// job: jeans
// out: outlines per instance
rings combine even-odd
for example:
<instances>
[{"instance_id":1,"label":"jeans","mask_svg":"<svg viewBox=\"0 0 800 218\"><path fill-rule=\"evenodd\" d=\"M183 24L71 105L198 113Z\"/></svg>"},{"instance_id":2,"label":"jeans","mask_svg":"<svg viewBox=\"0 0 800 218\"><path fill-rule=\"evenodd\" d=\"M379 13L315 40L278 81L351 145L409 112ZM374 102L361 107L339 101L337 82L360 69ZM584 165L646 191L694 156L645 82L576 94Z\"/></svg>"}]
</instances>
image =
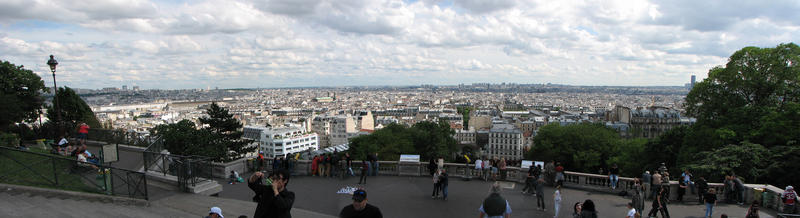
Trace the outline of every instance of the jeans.
<instances>
[{"instance_id":1,"label":"jeans","mask_svg":"<svg viewBox=\"0 0 800 218\"><path fill-rule=\"evenodd\" d=\"M440 186L441 188L440 183L436 182L438 183L434 183L434 189L433 187L432 197L437 197L439 194L440 188Z\"/></svg>"},{"instance_id":2,"label":"jeans","mask_svg":"<svg viewBox=\"0 0 800 218\"><path fill-rule=\"evenodd\" d=\"M442 184L441 186L441 190L443 194L443 198L446 199L447 199L448 193L448 185L446 184Z\"/></svg>"},{"instance_id":3,"label":"jeans","mask_svg":"<svg viewBox=\"0 0 800 218\"><path fill-rule=\"evenodd\" d=\"M554 201L554 218L559 216L558 215L560 210L560 208L561 202L559 201Z\"/></svg>"},{"instance_id":4,"label":"jeans","mask_svg":"<svg viewBox=\"0 0 800 218\"><path fill-rule=\"evenodd\" d=\"M376 160L375 162L370 163L371 167L370 168L372 177L373 176L377 176L378 172L379 164Z\"/></svg>"},{"instance_id":5,"label":"jeans","mask_svg":"<svg viewBox=\"0 0 800 218\"><path fill-rule=\"evenodd\" d=\"M360 179L359 180L359 184L361 184L363 180L363 184L366 184L367 171L362 170L361 173Z\"/></svg>"},{"instance_id":6,"label":"jeans","mask_svg":"<svg viewBox=\"0 0 800 218\"><path fill-rule=\"evenodd\" d=\"M610 174L612 175L609 175L609 178L611 183L611 187L615 189L617 186L618 179L618 175L614 174Z\"/></svg>"},{"instance_id":7,"label":"jeans","mask_svg":"<svg viewBox=\"0 0 800 218\"><path fill-rule=\"evenodd\" d=\"M712 203L706 203L708 202L705 203L706 209L705 217L709 217L709 218L713 216L713 208L714 204Z\"/></svg>"},{"instance_id":8,"label":"jeans","mask_svg":"<svg viewBox=\"0 0 800 218\"><path fill-rule=\"evenodd\" d=\"M545 205L544 194L537 193L537 208L541 207L541 209L545 209L546 208Z\"/></svg>"}]
</instances>

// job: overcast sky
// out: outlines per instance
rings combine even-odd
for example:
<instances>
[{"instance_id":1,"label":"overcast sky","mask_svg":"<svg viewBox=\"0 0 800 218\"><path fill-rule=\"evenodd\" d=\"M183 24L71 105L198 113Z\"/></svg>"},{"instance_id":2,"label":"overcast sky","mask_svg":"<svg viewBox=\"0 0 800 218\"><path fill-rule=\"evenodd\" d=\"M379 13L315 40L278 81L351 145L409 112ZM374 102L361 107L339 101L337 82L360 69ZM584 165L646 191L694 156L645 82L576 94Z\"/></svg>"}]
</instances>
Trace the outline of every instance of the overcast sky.
<instances>
[{"instance_id":1,"label":"overcast sky","mask_svg":"<svg viewBox=\"0 0 800 218\"><path fill-rule=\"evenodd\" d=\"M467 84L475 82L552 83L579 85L684 85L693 73L702 79L712 67L725 64L730 54L746 46L773 47L781 43L797 42L800 31L800 0L745 1L667 0L662 1L572 0L559 1L473 0L431 0L409 1L359 0L92 0L1 0L0 5L0 58L33 70L53 85L46 62L51 53L59 62L57 74L58 84L82 88L119 87L123 85L165 89L218 87L229 88L365 85Z\"/></svg>"}]
</instances>

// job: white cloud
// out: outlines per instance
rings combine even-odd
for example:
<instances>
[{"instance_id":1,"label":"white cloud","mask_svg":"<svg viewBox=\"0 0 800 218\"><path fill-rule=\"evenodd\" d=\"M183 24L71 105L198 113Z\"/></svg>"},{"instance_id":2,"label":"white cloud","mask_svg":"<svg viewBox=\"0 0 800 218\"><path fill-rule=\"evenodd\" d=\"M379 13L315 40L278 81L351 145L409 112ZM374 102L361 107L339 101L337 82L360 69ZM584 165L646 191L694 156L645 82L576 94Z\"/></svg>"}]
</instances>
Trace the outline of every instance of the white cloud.
<instances>
[{"instance_id":1,"label":"white cloud","mask_svg":"<svg viewBox=\"0 0 800 218\"><path fill-rule=\"evenodd\" d=\"M46 72L44 61L49 54L55 54L65 69L64 83L71 86L96 87L136 83L148 88L180 88L214 86L259 87L282 86L347 85L485 82L513 82L624 85L682 85L692 73L702 78L709 68L725 63L727 56L745 46L772 46L797 39L800 32L800 4L795 1L744 2L706 1L609 1L587 0L572 1L460 0L428 0L412 2L396 0L202 0L181 2L142 0L77 1L55 0L0 0L0 59L22 64L38 72Z\"/></svg>"}]
</instances>

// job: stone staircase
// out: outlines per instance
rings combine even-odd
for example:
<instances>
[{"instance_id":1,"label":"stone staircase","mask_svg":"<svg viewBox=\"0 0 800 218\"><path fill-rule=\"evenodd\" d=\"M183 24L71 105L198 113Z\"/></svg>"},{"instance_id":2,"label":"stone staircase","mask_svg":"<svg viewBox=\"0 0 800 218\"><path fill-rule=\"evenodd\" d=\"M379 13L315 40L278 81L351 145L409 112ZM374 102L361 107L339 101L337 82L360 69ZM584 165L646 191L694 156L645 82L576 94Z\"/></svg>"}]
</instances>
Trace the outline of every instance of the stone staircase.
<instances>
[{"instance_id":1,"label":"stone staircase","mask_svg":"<svg viewBox=\"0 0 800 218\"><path fill-rule=\"evenodd\" d=\"M202 213L193 214L169 208L137 205L131 204L122 204L105 201L89 200L84 200L74 197L66 197L54 195L40 194L41 193L34 194L22 192L10 192L4 191L0 193L0 213L7 217L96 217L100 218L111 217L119 218L136 217L196 217Z\"/></svg>"}]
</instances>

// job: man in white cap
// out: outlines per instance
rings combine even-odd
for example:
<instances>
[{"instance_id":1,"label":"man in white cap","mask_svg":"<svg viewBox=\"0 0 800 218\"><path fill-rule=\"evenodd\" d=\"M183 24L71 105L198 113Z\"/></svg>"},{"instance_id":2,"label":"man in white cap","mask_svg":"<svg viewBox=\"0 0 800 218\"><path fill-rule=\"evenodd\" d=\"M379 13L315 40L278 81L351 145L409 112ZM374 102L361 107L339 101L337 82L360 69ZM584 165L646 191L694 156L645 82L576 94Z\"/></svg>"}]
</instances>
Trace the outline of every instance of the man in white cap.
<instances>
[{"instance_id":1,"label":"man in white cap","mask_svg":"<svg viewBox=\"0 0 800 218\"><path fill-rule=\"evenodd\" d=\"M211 207L209 214L206 218L224 218L224 217L220 208L218 207Z\"/></svg>"},{"instance_id":2,"label":"man in white cap","mask_svg":"<svg viewBox=\"0 0 800 218\"><path fill-rule=\"evenodd\" d=\"M784 208L783 212L787 214L793 214L795 210L795 204L797 201L798 196L797 195L792 186L787 186L784 192L781 194L781 198L784 204Z\"/></svg>"}]
</instances>

